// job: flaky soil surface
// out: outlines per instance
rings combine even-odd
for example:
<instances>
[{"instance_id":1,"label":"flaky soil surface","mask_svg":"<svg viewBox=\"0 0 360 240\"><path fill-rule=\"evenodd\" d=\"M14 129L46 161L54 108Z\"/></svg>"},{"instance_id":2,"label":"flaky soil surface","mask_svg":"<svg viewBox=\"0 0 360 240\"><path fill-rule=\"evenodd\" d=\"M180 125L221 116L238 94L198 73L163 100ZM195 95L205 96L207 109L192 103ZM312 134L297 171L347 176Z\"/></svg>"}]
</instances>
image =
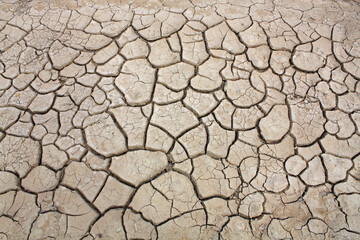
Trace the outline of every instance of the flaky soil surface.
<instances>
[{"instance_id":1,"label":"flaky soil surface","mask_svg":"<svg viewBox=\"0 0 360 240\"><path fill-rule=\"evenodd\" d=\"M308 0L239 1L231 0L156 1L26 0L1 0L0 5L0 239L132 239L231 240L236 239L360 239L360 1Z\"/></svg>"}]
</instances>

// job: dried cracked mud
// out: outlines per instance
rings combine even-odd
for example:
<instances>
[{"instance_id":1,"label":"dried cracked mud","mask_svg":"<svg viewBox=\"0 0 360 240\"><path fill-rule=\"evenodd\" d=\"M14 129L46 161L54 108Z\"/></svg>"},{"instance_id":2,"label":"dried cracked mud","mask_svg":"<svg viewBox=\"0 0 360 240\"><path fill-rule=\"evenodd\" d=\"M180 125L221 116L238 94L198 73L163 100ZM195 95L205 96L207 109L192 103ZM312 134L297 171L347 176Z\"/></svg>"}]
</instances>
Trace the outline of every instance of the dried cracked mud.
<instances>
[{"instance_id":1,"label":"dried cracked mud","mask_svg":"<svg viewBox=\"0 0 360 240\"><path fill-rule=\"evenodd\" d=\"M357 1L306 0L218 1L213 0L165 1L157 0L111 1L71 0L31 1L1 0L0 8L0 239L185 239L352 239L360 239L360 7Z\"/></svg>"}]
</instances>

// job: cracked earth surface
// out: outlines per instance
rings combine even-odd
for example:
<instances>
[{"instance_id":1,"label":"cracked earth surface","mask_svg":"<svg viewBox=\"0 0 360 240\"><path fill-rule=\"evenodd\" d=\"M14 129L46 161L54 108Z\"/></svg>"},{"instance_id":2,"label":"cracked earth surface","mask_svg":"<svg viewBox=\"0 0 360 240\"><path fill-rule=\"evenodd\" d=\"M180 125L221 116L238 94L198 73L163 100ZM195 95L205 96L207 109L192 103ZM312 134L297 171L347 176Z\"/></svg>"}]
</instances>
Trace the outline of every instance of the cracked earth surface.
<instances>
[{"instance_id":1,"label":"cracked earth surface","mask_svg":"<svg viewBox=\"0 0 360 240\"><path fill-rule=\"evenodd\" d=\"M251 1L216 0L170 1L153 0L121 1L102 1L80 0L48 1L2 0L0 7L0 239L267 239L360 239L360 4L355 1L308 0L298 1L274 0Z\"/></svg>"}]
</instances>

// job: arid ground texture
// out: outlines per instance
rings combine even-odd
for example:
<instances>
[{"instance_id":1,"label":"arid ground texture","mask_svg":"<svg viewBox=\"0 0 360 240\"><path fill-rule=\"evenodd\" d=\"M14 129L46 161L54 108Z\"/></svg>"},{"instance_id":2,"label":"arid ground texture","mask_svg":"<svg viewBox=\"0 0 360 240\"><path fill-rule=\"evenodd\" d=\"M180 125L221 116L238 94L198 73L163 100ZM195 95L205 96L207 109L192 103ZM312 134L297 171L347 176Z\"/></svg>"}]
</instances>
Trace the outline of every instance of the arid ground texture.
<instances>
[{"instance_id":1,"label":"arid ground texture","mask_svg":"<svg viewBox=\"0 0 360 240\"><path fill-rule=\"evenodd\" d=\"M0 0L0 240L48 239L183 240L221 240L284 239L317 240L327 239L352 240L360 239L360 2L353 0L122 0Z\"/></svg>"}]
</instances>

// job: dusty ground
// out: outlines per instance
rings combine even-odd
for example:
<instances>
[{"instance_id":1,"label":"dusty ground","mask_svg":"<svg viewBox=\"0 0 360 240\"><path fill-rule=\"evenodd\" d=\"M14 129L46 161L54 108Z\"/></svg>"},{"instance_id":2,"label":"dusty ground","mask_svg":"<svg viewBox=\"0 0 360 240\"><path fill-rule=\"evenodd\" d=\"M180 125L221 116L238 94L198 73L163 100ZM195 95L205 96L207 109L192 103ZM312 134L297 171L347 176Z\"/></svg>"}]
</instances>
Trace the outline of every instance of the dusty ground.
<instances>
[{"instance_id":1,"label":"dusty ground","mask_svg":"<svg viewBox=\"0 0 360 240\"><path fill-rule=\"evenodd\" d=\"M0 239L299 239L360 239L360 5L355 1L265 0L254 3L250 0L138 1L27 1L1 0L0 9Z\"/></svg>"}]
</instances>

